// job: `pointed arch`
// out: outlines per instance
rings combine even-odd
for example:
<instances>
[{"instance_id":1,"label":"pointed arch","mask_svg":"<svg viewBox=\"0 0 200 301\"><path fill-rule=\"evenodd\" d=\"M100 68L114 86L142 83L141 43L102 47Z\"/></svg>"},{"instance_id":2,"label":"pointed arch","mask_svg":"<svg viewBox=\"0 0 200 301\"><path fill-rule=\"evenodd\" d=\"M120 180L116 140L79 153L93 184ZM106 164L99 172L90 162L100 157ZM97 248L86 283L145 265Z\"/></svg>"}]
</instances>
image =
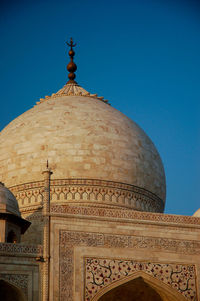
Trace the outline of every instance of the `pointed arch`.
<instances>
[{"instance_id":1,"label":"pointed arch","mask_svg":"<svg viewBox=\"0 0 200 301\"><path fill-rule=\"evenodd\" d=\"M0 292L1 300L8 301L25 301L27 300L24 294L20 288L19 288L7 281L2 279L0 279Z\"/></svg>"},{"instance_id":2,"label":"pointed arch","mask_svg":"<svg viewBox=\"0 0 200 301\"><path fill-rule=\"evenodd\" d=\"M187 301L187 299L180 293L175 289L173 288L161 281L142 271L139 271L135 273L122 279L115 282L101 289L92 299L92 301L103 301L103 296L109 292L127 283L130 283L130 285L134 285L134 280L143 279L141 280L145 283L152 289L160 296L162 301Z\"/></svg>"}]
</instances>

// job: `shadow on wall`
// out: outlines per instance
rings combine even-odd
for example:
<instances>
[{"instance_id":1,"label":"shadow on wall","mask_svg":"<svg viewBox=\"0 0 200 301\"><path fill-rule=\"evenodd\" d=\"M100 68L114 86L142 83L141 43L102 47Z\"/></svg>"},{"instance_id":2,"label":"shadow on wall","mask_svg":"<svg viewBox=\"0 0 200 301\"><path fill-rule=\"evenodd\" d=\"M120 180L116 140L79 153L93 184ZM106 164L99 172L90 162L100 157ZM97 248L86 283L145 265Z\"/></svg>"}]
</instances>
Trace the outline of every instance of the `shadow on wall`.
<instances>
[{"instance_id":1,"label":"shadow on wall","mask_svg":"<svg viewBox=\"0 0 200 301\"><path fill-rule=\"evenodd\" d=\"M0 300L5 301L25 301L27 300L22 291L18 288L4 280L0 280Z\"/></svg>"},{"instance_id":2,"label":"shadow on wall","mask_svg":"<svg viewBox=\"0 0 200 301\"><path fill-rule=\"evenodd\" d=\"M134 301L170 301L186 301L186 298L175 289L158 280L144 272L139 271L127 278L132 279L133 280L122 279L118 281L112 285L106 287L102 290L100 294L97 294L93 300L104 301L127 301L125 300Z\"/></svg>"},{"instance_id":3,"label":"shadow on wall","mask_svg":"<svg viewBox=\"0 0 200 301\"><path fill-rule=\"evenodd\" d=\"M142 277L138 277L138 278L126 283L119 286L106 293L106 294L99 299L99 301L127 301L125 300L136 301L138 300L143 301L163 301L163 300L159 294L149 285L144 281Z\"/></svg>"},{"instance_id":4,"label":"shadow on wall","mask_svg":"<svg viewBox=\"0 0 200 301\"><path fill-rule=\"evenodd\" d=\"M34 245L43 244L43 230L45 223L44 218L42 214L42 209L38 209L31 214L30 215L22 216L26 219L31 222L31 224L27 231L21 237L21 243L25 244Z\"/></svg>"}]
</instances>

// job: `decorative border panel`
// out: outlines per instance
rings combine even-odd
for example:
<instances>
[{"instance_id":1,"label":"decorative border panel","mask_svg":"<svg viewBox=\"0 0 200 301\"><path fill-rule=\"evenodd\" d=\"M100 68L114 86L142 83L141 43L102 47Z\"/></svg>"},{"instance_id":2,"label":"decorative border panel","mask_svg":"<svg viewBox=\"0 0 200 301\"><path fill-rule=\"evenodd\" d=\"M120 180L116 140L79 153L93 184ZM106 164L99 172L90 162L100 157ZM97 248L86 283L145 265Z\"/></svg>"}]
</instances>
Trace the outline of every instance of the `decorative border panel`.
<instances>
[{"instance_id":1,"label":"decorative border panel","mask_svg":"<svg viewBox=\"0 0 200 301\"><path fill-rule=\"evenodd\" d=\"M149 221L160 222L177 224L192 225L200 225L200 217L186 216L173 215L154 213L137 211L133 210L122 209L114 208L106 208L90 206L62 204L63 205L51 204L51 214L65 214L76 215L89 216L110 218L133 219L131 220ZM200 242L199 245L200 248Z\"/></svg>"},{"instance_id":2,"label":"decorative border panel","mask_svg":"<svg viewBox=\"0 0 200 301\"><path fill-rule=\"evenodd\" d=\"M26 257L28 257L33 256L33 257L37 256L42 255L42 249L43 251L42 245L36 245L38 246L30 245L17 244L5 243L0 243L0 255L3 256L10 255L10 254L18 256L20 255Z\"/></svg>"},{"instance_id":3,"label":"decorative border panel","mask_svg":"<svg viewBox=\"0 0 200 301\"><path fill-rule=\"evenodd\" d=\"M150 237L128 236L124 235L114 235L97 233L79 232L72 232L64 230L60 230L59 237L59 252L60 286L60 300L62 301L66 300L73 301L73 282L74 264L73 251L75 246L99 247L99 251L101 247L112 248L120 248L139 249L164 251L165 252L184 254L194 254L199 255L200 251L200 244L190 241L184 241L176 239L173 239Z\"/></svg>"}]
</instances>

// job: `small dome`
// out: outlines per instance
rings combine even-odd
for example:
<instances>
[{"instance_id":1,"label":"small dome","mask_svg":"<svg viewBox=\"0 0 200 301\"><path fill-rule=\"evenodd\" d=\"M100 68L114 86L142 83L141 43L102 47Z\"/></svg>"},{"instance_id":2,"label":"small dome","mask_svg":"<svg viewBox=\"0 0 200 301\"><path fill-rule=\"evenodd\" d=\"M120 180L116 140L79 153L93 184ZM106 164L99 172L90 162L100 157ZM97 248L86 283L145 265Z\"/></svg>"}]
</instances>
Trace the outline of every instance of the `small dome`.
<instances>
[{"instance_id":1,"label":"small dome","mask_svg":"<svg viewBox=\"0 0 200 301\"><path fill-rule=\"evenodd\" d=\"M192 215L195 217L200 217L200 208Z\"/></svg>"},{"instance_id":2,"label":"small dome","mask_svg":"<svg viewBox=\"0 0 200 301\"><path fill-rule=\"evenodd\" d=\"M0 182L0 212L3 213L11 213L18 216L21 216L19 209L18 203L15 197L10 190L5 187L3 183Z\"/></svg>"}]
</instances>

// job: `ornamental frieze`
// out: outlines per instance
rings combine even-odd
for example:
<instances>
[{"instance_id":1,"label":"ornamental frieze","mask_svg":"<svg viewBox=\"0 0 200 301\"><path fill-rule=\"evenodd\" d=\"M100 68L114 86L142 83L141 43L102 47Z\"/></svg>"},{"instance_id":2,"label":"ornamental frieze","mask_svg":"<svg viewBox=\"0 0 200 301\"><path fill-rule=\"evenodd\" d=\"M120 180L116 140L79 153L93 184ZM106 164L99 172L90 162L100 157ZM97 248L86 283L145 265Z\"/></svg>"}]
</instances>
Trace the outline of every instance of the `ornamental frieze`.
<instances>
[{"instance_id":1,"label":"ornamental frieze","mask_svg":"<svg viewBox=\"0 0 200 301\"><path fill-rule=\"evenodd\" d=\"M60 204L55 204L55 203L51 205L51 214L67 214L99 217L114 218L120 219L119 218L128 220L129 219L141 221L146 221L161 222L177 224L192 225L200 225L200 220L198 217L188 216L171 215L155 213L137 211L135 210L131 210L115 208L103 208L103 206L86 206L79 204L80 205Z\"/></svg>"},{"instance_id":2,"label":"ornamental frieze","mask_svg":"<svg viewBox=\"0 0 200 301\"><path fill-rule=\"evenodd\" d=\"M131 208L137 210L142 210L152 212L163 212L164 204L162 200L154 194L142 188L136 186L123 183L102 180L90 179L56 179L50 181L50 193L52 202L81 202L85 203L86 202L101 203L107 205L111 205L126 208ZM19 206L23 209L25 207L34 205L43 201L44 187L44 181L35 182L9 187L19 202Z\"/></svg>"},{"instance_id":3,"label":"ornamental frieze","mask_svg":"<svg viewBox=\"0 0 200 301\"><path fill-rule=\"evenodd\" d=\"M51 197L53 201L70 201L75 202L79 201L86 202L94 202L118 206L140 210L162 212L164 207L164 204L162 200L154 194L142 188L132 185L116 182L102 180L90 179L64 179L62 180L51 180Z\"/></svg>"},{"instance_id":4,"label":"ornamental frieze","mask_svg":"<svg viewBox=\"0 0 200 301\"><path fill-rule=\"evenodd\" d=\"M17 244L5 243L0 243L0 255L3 256L11 254L17 255L30 256L37 256L42 255L42 249L43 251L42 245L36 245L38 246L30 245Z\"/></svg>"}]
</instances>

